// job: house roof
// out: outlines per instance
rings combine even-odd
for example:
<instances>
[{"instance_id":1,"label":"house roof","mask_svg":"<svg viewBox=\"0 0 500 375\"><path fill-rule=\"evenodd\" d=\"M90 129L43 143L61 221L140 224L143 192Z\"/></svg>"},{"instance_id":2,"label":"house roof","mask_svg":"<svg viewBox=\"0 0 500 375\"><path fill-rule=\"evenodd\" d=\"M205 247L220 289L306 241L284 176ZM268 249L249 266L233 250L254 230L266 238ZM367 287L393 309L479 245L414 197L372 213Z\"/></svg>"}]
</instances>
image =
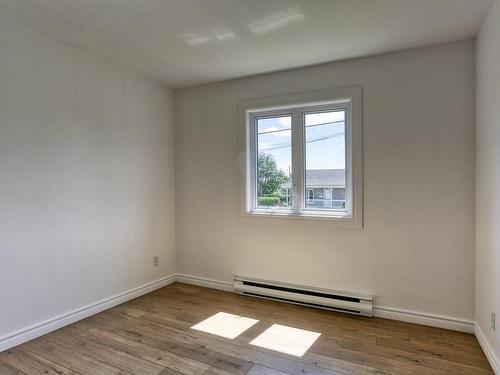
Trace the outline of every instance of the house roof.
<instances>
[{"instance_id":1,"label":"house roof","mask_svg":"<svg viewBox=\"0 0 500 375\"><path fill-rule=\"evenodd\" d=\"M306 170L306 185L309 187L334 187L345 186L345 169L318 169L316 170ZM282 185L282 188L291 188L291 182L287 182Z\"/></svg>"}]
</instances>

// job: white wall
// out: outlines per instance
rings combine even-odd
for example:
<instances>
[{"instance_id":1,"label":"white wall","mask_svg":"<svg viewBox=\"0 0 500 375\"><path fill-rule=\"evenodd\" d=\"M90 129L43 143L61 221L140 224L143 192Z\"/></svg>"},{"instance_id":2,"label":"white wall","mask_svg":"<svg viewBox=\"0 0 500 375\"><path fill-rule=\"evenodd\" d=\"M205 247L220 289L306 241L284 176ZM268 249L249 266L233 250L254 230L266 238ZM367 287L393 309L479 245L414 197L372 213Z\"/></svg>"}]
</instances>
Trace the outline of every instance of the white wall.
<instances>
[{"instance_id":1,"label":"white wall","mask_svg":"<svg viewBox=\"0 0 500 375\"><path fill-rule=\"evenodd\" d=\"M122 68L109 64L0 18L0 337L20 329L158 279L175 272L174 219L174 142L172 93L160 86ZM153 255L160 255L160 267L152 268Z\"/></svg>"},{"instance_id":2,"label":"white wall","mask_svg":"<svg viewBox=\"0 0 500 375\"><path fill-rule=\"evenodd\" d=\"M479 35L477 45L477 91L476 112L477 116L476 165L476 200L477 204L476 217L477 236L476 307L476 323L490 346L496 354L497 370L500 374L500 47L500 1L496 0L493 5ZM497 324L496 333L490 328L490 313L493 309L497 314Z\"/></svg>"},{"instance_id":3,"label":"white wall","mask_svg":"<svg viewBox=\"0 0 500 375\"><path fill-rule=\"evenodd\" d=\"M176 92L176 238L178 272L230 282L235 273L244 275L375 294L378 305L445 315L470 320L474 318L474 209L474 41L467 41L434 47L401 52L218 83ZM364 94L364 230L340 229L330 222L274 219L269 221L256 218L238 220L238 198L237 101L241 99L291 93L347 85L362 85Z\"/></svg>"}]
</instances>

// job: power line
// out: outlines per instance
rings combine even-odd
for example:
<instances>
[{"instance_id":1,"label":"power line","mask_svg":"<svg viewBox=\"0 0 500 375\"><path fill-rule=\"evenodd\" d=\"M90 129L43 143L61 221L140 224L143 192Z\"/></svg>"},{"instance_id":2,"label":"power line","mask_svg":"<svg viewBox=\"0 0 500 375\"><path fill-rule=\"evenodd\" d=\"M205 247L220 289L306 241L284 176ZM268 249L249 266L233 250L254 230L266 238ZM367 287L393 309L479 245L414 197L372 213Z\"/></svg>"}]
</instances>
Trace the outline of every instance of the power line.
<instances>
[{"instance_id":1,"label":"power line","mask_svg":"<svg viewBox=\"0 0 500 375\"><path fill-rule=\"evenodd\" d=\"M315 138L307 140L306 143L312 143L321 141L334 138L340 137L345 135L345 132L340 132L334 134ZM288 143L283 143L261 148L260 151L266 151L280 149L291 147L291 143L286 142Z\"/></svg>"},{"instance_id":2,"label":"power line","mask_svg":"<svg viewBox=\"0 0 500 375\"><path fill-rule=\"evenodd\" d=\"M306 125L307 128L317 127L320 126L333 124L340 123L344 123L345 121L343 120L341 121L335 121L323 123L316 124L310 125ZM281 129L268 131L260 132L257 133L258 135L262 135L280 132L285 131L290 131L291 129L292 128L288 128L284 129Z\"/></svg>"},{"instance_id":3,"label":"power line","mask_svg":"<svg viewBox=\"0 0 500 375\"><path fill-rule=\"evenodd\" d=\"M317 127L320 126L334 124L340 123L344 123L346 121L344 120L338 120L340 121L335 121L323 123L308 125L304 126L307 128Z\"/></svg>"}]
</instances>

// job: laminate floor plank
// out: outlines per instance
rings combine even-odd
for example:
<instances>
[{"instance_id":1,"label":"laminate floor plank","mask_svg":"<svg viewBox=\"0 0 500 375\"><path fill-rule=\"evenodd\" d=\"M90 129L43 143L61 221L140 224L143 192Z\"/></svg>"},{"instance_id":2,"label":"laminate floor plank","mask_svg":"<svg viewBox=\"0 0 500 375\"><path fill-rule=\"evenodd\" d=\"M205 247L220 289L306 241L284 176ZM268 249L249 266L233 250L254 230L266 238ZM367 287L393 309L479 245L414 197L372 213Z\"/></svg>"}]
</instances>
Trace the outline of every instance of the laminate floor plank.
<instances>
[{"instance_id":1,"label":"laminate floor plank","mask_svg":"<svg viewBox=\"0 0 500 375\"><path fill-rule=\"evenodd\" d=\"M19 348L14 348L0 353L0 361L5 363L28 375L36 375L40 374L55 375L73 375L78 373L34 353L23 350Z\"/></svg>"},{"instance_id":2,"label":"laminate floor plank","mask_svg":"<svg viewBox=\"0 0 500 375\"><path fill-rule=\"evenodd\" d=\"M480 364L479 368L457 365L453 362L441 358L437 358L401 351L396 349L387 351L383 347L379 348L375 345L362 345L360 341L349 339L325 340L321 338L315 347L323 348L321 357L315 357L308 353L301 361L307 361L308 357L313 357L309 362L313 362L321 367L332 369L337 369L346 373L371 373L360 369L354 370L352 364L345 369L340 360L345 359L351 363L368 364L375 367L379 373L383 368L390 369L392 374L397 370L402 374L433 374L437 373L476 374L483 374L481 367L490 366L486 363L476 362L471 365ZM139 315L142 322L152 322L180 332L184 331L192 335L197 333L189 331L189 327L198 319L188 319L190 323L163 317L159 314L151 314L146 311ZM262 332L263 328L257 328L261 321L234 341L243 344ZM118 308L109 313L128 316L127 309ZM329 358L328 353L335 353L335 359ZM319 350L314 348L309 352L314 353ZM156 328L149 327L157 332L161 332ZM249 334L255 327L256 333ZM407 366L416 363L420 366ZM265 329L270 325L264 324Z\"/></svg>"},{"instance_id":3,"label":"laminate floor plank","mask_svg":"<svg viewBox=\"0 0 500 375\"><path fill-rule=\"evenodd\" d=\"M143 340L140 336L147 336L146 341L152 345L159 346L166 342L181 342L198 349L203 349L222 354L229 357L237 358L252 363L256 363L282 371L285 370L297 375L308 374L340 375L341 373L337 371L332 371L304 363L298 362L293 358L283 358L279 355L271 354L263 352L251 346L244 347L239 345L235 342L231 342L215 337L210 337L208 334L192 331L192 333L169 328L155 323L142 320L136 321L115 315L113 319L109 319L105 322L96 318L89 323L93 326L99 326L104 330L109 330L132 340L136 339Z\"/></svg>"},{"instance_id":4,"label":"laminate floor plank","mask_svg":"<svg viewBox=\"0 0 500 375\"><path fill-rule=\"evenodd\" d=\"M69 329L62 329L47 335L47 339L56 345L62 345L76 352L81 353L127 372L134 373L140 373L144 375L158 375L166 368L150 361L135 357L125 351L121 351L120 348L115 348L112 342L102 343L98 343L73 334Z\"/></svg>"},{"instance_id":5,"label":"laminate floor plank","mask_svg":"<svg viewBox=\"0 0 500 375\"><path fill-rule=\"evenodd\" d=\"M54 343L45 337L41 337L24 344L20 347L24 350L32 352L41 357L47 359L60 365L68 368L82 375L116 375L122 371L120 369L88 356L81 352L71 350L60 344Z\"/></svg>"},{"instance_id":6,"label":"laminate floor plank","mask_svg":"<svg viewBox=\"0 0 500 375\"><path fill-rule=\"evenodd\" d=\"M5 363L0 361L0 374L3 375L26 375L26 374L15 368Z\"/></svg>"},{"instance_id":7,"label":"laminate floor plank","mask_svg":"<svg viewBox=\"0 0 500 375\"><path fill-rule=\"evenodd\" d=\"M360 362L344 361L339 358L333 358L329 356L316 356L312 354L306 354L304 358L294 360L332 370L339 371L345 374L354 374L358 375L375 374L379 375L384 374L395 373L365 366L366 358L360 355ZM199 343L205 337L211 340L222 340L219 338L214 338L207 334L190 331L189 328L192 324L178 321L172 321L169 319L164 320L161 316L155 316L145 313L141 318L142 323L146 325L138 329L138 331L146 329L153 332L170 336L171 338L177 335L183 335L198 336ZM253 338L270 326L265 324L253 335L248 335L248 331L232 341L244 347ZM252 349L274 355L278 357L291 359L288 355L252 346ZM130 328L134 324L129 321L126 325ZM401 374L412 374L415 372L411 371L409 372L401 372ZM157 324L168 329L167 331L155 325ZM393 369L397 367L398 363L394 363L392 367ZM123 318L117 315L117 320ZM422 375L426 369L421 369ZM427 372L431 375L435 372ZM148 322L153 323L148 326ZM113 313L117 313L116 309ZM325 339L319 338L323 341ZM264 363L262 365L269 365Z\"/></svg>"},{"instance_id":8,"label":"laminate floor plank","mask_svg":"<svg viewBox=\"0 0 500 375\"><path fill-rule=\"evenodd\" d=\"M226 356L210 351L205 348L198 348L194 346L184 345L180 342L175 342L164 339L160 340L156 335L150 335L141 329L135 330L133 326L126 325L118 329L116 325L103 325L100 330L98 323L89 325L81 323L67 328L77 334L90 340L99 343L112 346L118 350L122 350L135 356L168 367L172 370L180 370L191 373L206 372L210 370L231 374L246 374L252 364L235 358Z\"/></svg>"},{"instance_id":9,"label":"laminate floor plank","mask_svg":"<svg viewBox=\"0 0 500 375\"><path fill-rule=\"evenodd\" d=\"M254 298L192 285L175 283L4 352L0 353L0 375L74 375L350 375L494 375L492 370L474 335L465 333L377 318L366 318ZM274 324L278 324L321 334L302 356L294 356L286 353L286 348L278 346L272 351L249 343ZM259 321L232 339L190 328L219 312L224 312Z\"/></svg>"},{"instance_id":10,"label":"laminate floor plank","mask_svg":"<svg viewBox=\"0 0 500 375\"><path fill-rule=\"evenodd\" d=\"M328 355L324 356L308 353L302 358L293 360L309 365L313 365L328 370L339 371L344 374L381 374L428 375L447 373L430 368L409 366L404 362L371 355L364 353L353 353L349 351L336 348L335 357ZM189 330L190 325L184 322L174 321L168 318L164 319L158 315L153 319L150 314L146 313L142 315L140 320L135 320L132 316L120 315L120 308L107 312L115 315L115 319L105 319L113 324L121 323L123 328L127 327L128 331L134 328L136 334L146 331L150 334L157 334L165 338L194 341L208 345L215 340L223 340L211 335ZM260 348L252 347L252 349L286 359L290 356ZM245 346L250 340L241 335L233 340L234 344ZM263 362L257 362L264 366L273 366ZM329 348L329 353L333 353L335 348ZM210 338L209 342L205 344L205 338ZM255 361L255 357L248 359ZM370 367L376 363L377 367ZM348 360L344 360L347 356Z\"/></svg>"}]
</instances>

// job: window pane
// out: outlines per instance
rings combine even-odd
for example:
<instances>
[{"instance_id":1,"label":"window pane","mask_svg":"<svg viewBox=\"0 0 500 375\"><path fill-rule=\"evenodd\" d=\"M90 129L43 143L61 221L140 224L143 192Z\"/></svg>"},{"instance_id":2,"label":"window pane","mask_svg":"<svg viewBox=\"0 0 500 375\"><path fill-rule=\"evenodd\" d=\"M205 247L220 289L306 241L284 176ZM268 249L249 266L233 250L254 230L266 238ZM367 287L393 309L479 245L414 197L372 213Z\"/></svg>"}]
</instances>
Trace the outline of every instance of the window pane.
<instances>
[{"instance_id":1,"label":"window pane","mask_svg":"<svg viewBox=\"0 0 500 375\"><path fill-rule=\"evenodd\" d=\"M306 166L305 181L305 191L306 195L305 204L306 208L323 209L345 209L345 119L345 110L309 113L305 114L305 162Z\"/></svg>"},{"instance_id":2,"label":"window pane","mask_svg":"<svg viewBox=\"0 0 500 375\"><path fill-rule=\"evenodd\" d=\"M284 208L291 207L291 116L280 116L276 117L257 118L257 125L257 207L269 207Z\"/></svg>"}]
</instances>

